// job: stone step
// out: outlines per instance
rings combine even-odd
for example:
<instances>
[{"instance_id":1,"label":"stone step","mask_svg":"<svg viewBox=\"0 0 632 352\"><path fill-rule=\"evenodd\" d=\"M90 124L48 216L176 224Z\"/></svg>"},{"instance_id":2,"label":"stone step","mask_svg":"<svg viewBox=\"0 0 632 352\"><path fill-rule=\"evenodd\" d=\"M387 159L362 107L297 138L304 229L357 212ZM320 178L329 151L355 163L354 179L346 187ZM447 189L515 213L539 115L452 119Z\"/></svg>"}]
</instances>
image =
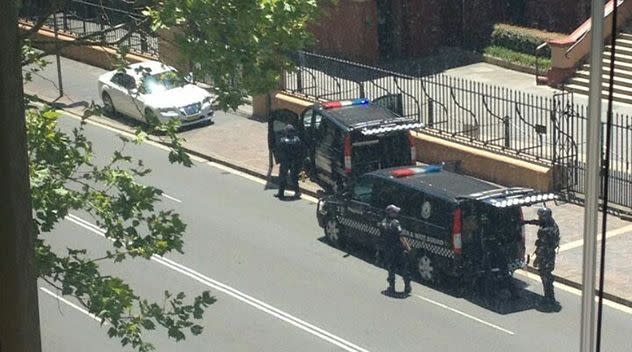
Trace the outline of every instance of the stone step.
<instances>
[{"instance_id":1,"label":"stone step","mask_svg":"<svg viewBox=\"0 0 632 352\"><path fill-rule=\"evenodd\" d=\"M617 38L617 39L616 43L617 47L632 47L632 38L630 39Z\"/></svg>"},{"instance_id":2,"label":"stone step","mask_svg":"<svg viewBox=\"0 0 632 352\"><path fill-rule=\"evenodd\" d=\"M615 83L628 84L632 85L632 70L628 71L615 68ZM590 71L588 66L586 69L578 70L575 75L575 77L586 78L587 80L590 76ZM610 71L609 67L604 66L602 70L602 76L604 80L609 79L609 75Z\"/></svg>"},{"instance_id":3,"label":"stone step","mask_svg":"<svg viewBox=\"0 0 632 352\"><path fill-rule=\"evenodd\" d=\"M614 85L613 90L614 93L626 96L632 101L632 83L627 80L631 84L630 86L617 84ZM589 84L589 79L580 77L574 77L567 81L567 85L579 86L583 86L588 90ZM608 92L608 80L603 80L602 83L602 90Z\"/></svg>"},{"instance_id":4,"label":"stone step","mask_svg":"<svg viewBox=\"0 0 632 352\"><path fill-rule=\"evenodd\" d=\"M625 46L621 46L617 45L615 50L617 55L619 54L630 55L632 56L632 47ZM608 45L604 47L604 53L610 53L611 51L611 47L612 46Z\"/></svg>"},{"instance_id":5,"label":"stone step","mask_svg":"<svg viewBox=\"0 0 632 352\"><path fill-rule=\"evenodd\" d=\"M586 86L573 84L565 85L565 89L578 94L587 95L589 94L589 88ZM632 104L632 95L626 94L622 94L614 92L613 96L613 100L622 103ZM602 98L607 100L608 94L608 90L602 90Z\"/></svg>"},{"instance_id":6,"label":"stone step","mask_svg":"<svg viewBox=\"0 0 632 352\"><path fill-rule=\"evenodd\" d=\"M622 62L631 63L632 63L632 54L629 55L625 53L615 52L615 63L618 61ZM610 57L610 51L608 50L604 50L602 58L609 61Z\"/></svg>"},{"instance_id":7,"label":"stone step","mask_svg":"<svg viewBox=\"0 0 632 352\"><path fill-rule=\"evenodd\" d=\"M632 63L623 62L619 61L615 61L615 67L616 73L617 75L623 72L632 72ZM609 64L610 60L606 59L604 59L603 61L602 59L602 64L603 70L609 72ZM584 64L578 68L578 71L583 71L581 70L590 71L590 63L586 63Z\"/></svg>"},{"instance_id":8,"label":"stone step","mask_svg":"<svg viewBox=\"0 0 632 352\"><path fill-rule=\"evenodd\" d=\"M620 33L618 37L619 38L626 40L632 40L632 34L628 33Z\"/></svg>"}]
</instances>

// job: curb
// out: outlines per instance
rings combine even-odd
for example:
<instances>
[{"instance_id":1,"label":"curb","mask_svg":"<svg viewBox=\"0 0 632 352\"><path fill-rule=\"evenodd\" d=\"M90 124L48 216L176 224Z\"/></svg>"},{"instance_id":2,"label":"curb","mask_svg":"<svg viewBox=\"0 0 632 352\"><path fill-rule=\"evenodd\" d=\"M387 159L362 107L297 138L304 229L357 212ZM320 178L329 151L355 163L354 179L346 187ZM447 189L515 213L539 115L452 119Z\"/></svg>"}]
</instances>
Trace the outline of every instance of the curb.
<instances>
[{"instance_id":1,"label":"curb","mask_svg":"<svg viewBox=\"0 0 632 352\"><path fill-rule=\"evenodd\" d=\"M606 299L621 305L632 308L632 301L614 295L604 291L603 296ZM571 287L579 290L583 290L583 285L580 283L561 277L557 275L553 274L554 281ZM535 268L528 265L523 270L533 274L538 275L539 271ZM596 295L600 291L596 289Z\"/></svg>"},{"instance_id":2,"label":"curb","mask_svg":"<svg viewBox=\"0 0 632 352\"><path fill-rule=\"evenodd\" d=\"M529 74L535 74L536 72L535 68L530 67L513 63L487 54L483 54L483 61L487 63L502 67L508 69Z\"/></svg>"},{"instance_id":3,"label":"curb","mask_svg":"<svg viewBox=\"0 0 632 352\"><path fill-rule=\"evenodd\" d=\"M241 166L229 161L205 154L184 146L181 148L193 156L231 168L249 175L263 179L267 181L267 175L257 171ZM621 305L632 308L632 301L621 297L616 296L607 292L603 293L604 298ZM555 281L582 291L583 284L552 274ZM120 128L117 124L109 123L99 115L97 119L89 119L91 122L109 127L119 131L128 133L132 132ZM162 141L154 135L147 134L147 139L153 142L158 143L164 146L169 146L168 143ZM302 193L306 194L315 198L319 198L318 193L300 186L299 184ZM81 114L71 110L73 108L65 109L62 106L57 108L80 118ZM538 270L531 266L527 265L523 270L533 274L538 275ZM39 96L35 96L36 100L54 106L54 101L47 100ZM251 115L241 110L238 114L248 117Z\"/></svg>"},{"instance_id":4,"label":"curb","mask_svg":"<svg viewBox=\"0 0 632 352\"><path fill-rule=\"evenodd\" d=\"M202 159L222 165L231 168L249 175L263 179L267 181L268 179L266 174L238 165L235 163L200 152L182 145L182 149L187 153ZM81 113L78 112L71 108L65 108L60 104L56 104L54 101L47 97L45 98L40 96L34 95L34 98L38 101L48 104L58 109L79 117L81 117ZM98 115L96 119L92 118L88 118L91 122L112 128L122 132L133 133L132 131L121 129L119 125L112 123ZM169 144L152 134L147 134L147 140L169 147ZM312 190L302 187L299 183L299 187L302 193L317 198L319 197L318 193ZM236 110L235 113L246 118L252 116L248 112Z\"/></svg>"}]
</instances>

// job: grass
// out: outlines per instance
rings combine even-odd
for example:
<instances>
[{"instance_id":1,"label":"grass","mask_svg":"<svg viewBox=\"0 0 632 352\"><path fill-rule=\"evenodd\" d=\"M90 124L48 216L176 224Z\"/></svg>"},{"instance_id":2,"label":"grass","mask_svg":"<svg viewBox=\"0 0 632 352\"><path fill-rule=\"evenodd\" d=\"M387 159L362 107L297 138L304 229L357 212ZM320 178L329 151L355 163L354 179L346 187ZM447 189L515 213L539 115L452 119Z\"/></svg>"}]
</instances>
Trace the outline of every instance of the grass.
<instances>
[{"instance_id":1,"label":"grass","mask_svg":"<svg viewBox=\"0 0 632 352\"><path fill-rule=\"evenodd\" d=\"M527 54L511 50L503 47L497 46L489 46L483 49L483 53L490 56L519 65L535 68L536 59L534 55ZM551 62L549 58L543 57L538 58L540 71L542 72L548 70L551 66Z\"/></svg>"}]
</instances>

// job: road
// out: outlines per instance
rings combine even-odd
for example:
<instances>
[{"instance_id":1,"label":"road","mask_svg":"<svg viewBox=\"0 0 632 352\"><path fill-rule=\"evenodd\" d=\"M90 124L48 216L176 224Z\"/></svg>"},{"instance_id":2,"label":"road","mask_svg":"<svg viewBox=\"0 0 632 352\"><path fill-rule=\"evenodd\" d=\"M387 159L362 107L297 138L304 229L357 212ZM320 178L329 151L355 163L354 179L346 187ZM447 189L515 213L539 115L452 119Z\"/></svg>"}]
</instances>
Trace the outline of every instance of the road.
<instances>
[{"instance_id":1,"label":"road","mask_svg":"<svg viewBox=\"0 0 632 352\"><path fill-rule=\"evenodd\" d=\"M205 333L177 344L160 333L150 334L159 351L418 351L451 351L466 348L472 351L577 351L579 338L580 297L573 290L558 286L557 295L564 309L558 313L541 313L534 308L541 291L540 283L524 275L517 276L523 297L520 301L486 305L475 299L456 298L448 293L414 283L412 296L406 299L393 299L379 293L386 285L384 270L367 262L362 251L343 252L324 243L315 218L315 204L310 199L282 202L272 196L274 190L264 191L263 181L198 159L190 169L168 164L166 151L151 144L127 147L127 152L143 160L154 172L141 181L161 187L167 195L160 206L177 210L188 225L184 255L170 255L163 259L104 265L103 270L123 277L142 295L159 300L165 289L195 294L208 289L219 301L208 308L204 319ZM56 293L42 283L40 292L43 350L49 352L122 350L116 341L107 339L105 328L92 318L51 295ZM74 214L45 238L58 251L67 247L86 248L93 257L103 253L110 245L81 213ZM629 336L632 331L632 310L608 305L604 308L603 351L629 351ZM88 124L86 134L94 143L97 159L102 161L120 144L115 132ZM78 123L76 119L64 118L59 122L66 130Z\"/></svg>"}]
</instances>

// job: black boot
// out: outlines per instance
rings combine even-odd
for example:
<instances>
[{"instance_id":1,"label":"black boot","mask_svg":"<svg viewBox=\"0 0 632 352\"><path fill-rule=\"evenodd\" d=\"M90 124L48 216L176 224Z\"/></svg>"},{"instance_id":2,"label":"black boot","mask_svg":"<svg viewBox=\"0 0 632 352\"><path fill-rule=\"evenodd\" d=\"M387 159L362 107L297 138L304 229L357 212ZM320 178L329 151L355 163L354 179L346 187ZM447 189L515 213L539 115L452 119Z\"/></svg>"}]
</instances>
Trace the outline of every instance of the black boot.
<instances>
[{"instance_id":1,"label":"black boot","mask_svg":"<svg viewBox=\"0 0 632 352\"><path fill-rule=\"evenodd\" d=\"M408 281L407 279L404 284L405 284L404 291L405 294L410 294L412 290L410 283L409 279Z\"/></svg>"},{"instance_id":2,"label":"black boot","mask_svg":"<svg viewBox=\"0 0 632 352\"><path fill-rule=\"evenodd\" d=\"M387 281L389 285L386 291L387 294L390 295L394 295L395 293L395 284L394 280L390 279L387 279Z\"/></svg>"}]
</instances>

